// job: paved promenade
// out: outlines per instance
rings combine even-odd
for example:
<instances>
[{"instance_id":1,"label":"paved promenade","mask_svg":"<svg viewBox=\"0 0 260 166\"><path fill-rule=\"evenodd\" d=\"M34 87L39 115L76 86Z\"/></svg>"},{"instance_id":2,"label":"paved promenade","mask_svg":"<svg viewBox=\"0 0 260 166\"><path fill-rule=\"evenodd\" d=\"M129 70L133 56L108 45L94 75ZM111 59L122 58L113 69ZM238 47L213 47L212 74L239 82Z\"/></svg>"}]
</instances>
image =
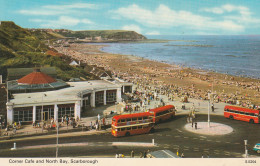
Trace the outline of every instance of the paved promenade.
<instances>
[{"instance_id":1,"label":"paved promenade","mask_svg":"<svg viewBox=\"0 0 260 166\"><path fill-rule=\"evenodd\" d=\"M106 116L106 124L111 124L111 120L114 115L119 114L126 114L130 112L124 112L123 109L125 107L124 103L120 103L116 105L113 104L105 106L101 106L94 108L89 108L85 113L86 117L82 117L79 122L79 128L73 128L73 126L69 125L68 126L64 123L59 126L59 130L60 134L64 133L73 132L87 132L92 133L97 131L95 130L89 131L91 121L94 125L98 117L99 114L101 119ZM208 114L209 102L204 100L188 99L189 101L186 103L181 102L179 97L170 102L167 97L168 96L162 95L158 95L161 100L162 98L165 104L171 104L175 106L177 111L175 115L189 115L193 107L195 108L195 114ZM18 129L15 134L13 131L9 131L7 136L3 136L5 132L3 128L1 131L2 135L0 139L1 140L19 137L24 137L34 135L49 135L56 134L56 129L48 130L44 130L41 128L35 128L31 125L23 125L21 129ZM215 109L213 113L210 109L210 115L219 115L223 116L224 107L227 103L214 103ZM160 101L152 100L149 105L145 105L144 109L141 111L137 111L140 112L154 108L161 104ZM181 109L183 104L185 105L185 109ZM111 112L115 112L112 115Z\"/></svg>"}]
</instances>

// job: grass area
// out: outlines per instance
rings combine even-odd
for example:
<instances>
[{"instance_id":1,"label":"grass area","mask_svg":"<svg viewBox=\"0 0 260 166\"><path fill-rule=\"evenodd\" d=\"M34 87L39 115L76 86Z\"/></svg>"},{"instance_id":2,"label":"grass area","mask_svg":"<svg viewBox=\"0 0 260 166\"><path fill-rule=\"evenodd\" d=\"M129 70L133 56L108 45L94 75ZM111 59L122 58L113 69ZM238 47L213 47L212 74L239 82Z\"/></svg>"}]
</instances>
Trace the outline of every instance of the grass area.
<instances>
[{"instance_id":1,"label":"grass area","mask_svg":"<svg viewBox=\"0 0 260 166\"><path fill-rule=\"evenodd\" d=\"M56 68L58 77L66 81L72 78L78 77L82 77L86 79L92 79L96 77L90 73L86 73L82 68L72 67L68 64L71 62L71 59L65 56L56 56L46 55L45 52L50 49L50 48L41 41L44 39L55 39L57 36L46 33L40 31L32 33L26 29L22 28L11 22L6 21L2 21L0 28L0 75L3 75L3 80L5 80L7 75L7 68L18 68L37 67L52 66Z\"/></svg>"}]
</instances>

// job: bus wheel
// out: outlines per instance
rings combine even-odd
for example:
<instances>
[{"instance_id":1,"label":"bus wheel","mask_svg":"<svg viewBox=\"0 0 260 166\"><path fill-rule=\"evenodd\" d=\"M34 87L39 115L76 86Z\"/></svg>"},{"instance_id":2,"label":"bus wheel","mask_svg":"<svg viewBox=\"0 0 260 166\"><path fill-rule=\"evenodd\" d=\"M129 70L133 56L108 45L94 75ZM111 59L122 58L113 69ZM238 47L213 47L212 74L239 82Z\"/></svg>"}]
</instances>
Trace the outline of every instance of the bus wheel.
<instances>
[{"instance_id":1,"label":"bus wheel","mask_svg":"<svg viewBox=\"0 0 260 166\"><path fill-rule=\"evenodd\" d=\"M229 117L232 121L234 119L232 115Z\"/></svg>"},{"instance_id":2,"label":"bus wheel","mask_svg":"<svg viewBox=\"0 0 260 166\"><path fill-rule=\"evenodd\" d=\"M151 128L150 133L154 133L155 131L155 129L153 128Z\"/></svg>"},{"instance_id":3,"label":"bus wheel","mask_svg":"<svg viewBox=\"0 0 260 166\"><path fill-rule=\"evenodd\" d=\"M130 136L130 133L128 132L124 135L126 136Z\"/></svg>"},{"instance_id":4,"label":"bus wheel","mask_svg":"<svg viewBox=\"0 0 260 166\"><path fill-rule=\"evenodd\" d=\"M249 123L254 124L254 120L252 119L250 119Z\"/></svg>"}]
</instances>

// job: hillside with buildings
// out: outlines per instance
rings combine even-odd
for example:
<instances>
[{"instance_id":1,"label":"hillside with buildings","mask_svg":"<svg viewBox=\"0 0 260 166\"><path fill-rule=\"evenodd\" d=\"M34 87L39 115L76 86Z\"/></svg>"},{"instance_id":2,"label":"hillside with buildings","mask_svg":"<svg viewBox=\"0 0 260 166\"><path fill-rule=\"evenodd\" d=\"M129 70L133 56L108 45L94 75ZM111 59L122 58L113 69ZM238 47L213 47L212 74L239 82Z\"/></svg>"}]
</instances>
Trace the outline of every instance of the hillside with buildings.
<instances>
[{"instance_id":1,"label":"hillside with buildings","mask_svg":"<svg viewBox=\"0 0 260 166\"><path fill-rule=\"evenodd\" d=\"M74 39L74 41L93 42L100 42L98 41L106 42L110 42L131 41L137 41L144 40L148 39L144 36L134 31L120 30L93 30L75 31L64 29L28 29L31 33L37 36L41 39L45 40L62 39Z\"/></svg>"},{"instance_id":2,"label":"hillside with buildings","mask_svg":"<svg viewBox=\"0 0 260 166\"><path fill-rule=\"evenodd\" d=\"M86 39L94 41L101 40L103 41L108 40L120 41L139 40L143 40L147 39L146 37L133 31L119 30L89 30L87 31L62 31L56 32L59 34L66 37L75 37L81 39Z\"/></svg>"},{"instance_id":3,"label":"hillside with buildings","mask_svg":"<svg viewBox=\"0 0 260 166\"><path fill-rule=\"evenodd\" d=\"M57 77L66 80L77 77L77 78L92 79L97 78L93 74L86 72L83 68L79 67L74 67L68 64L72 61L69 57L61 55L57 56L53 56L56 50L52 50L42 39L55 39L61 37L57 34L51 32L49 33L33 33L17 25L13 22L9 21L1 21L0 24L0 75L3 75L3 80L5 80L7 76L7 68L30 67L47 67L51 66L56 68L57 72Z\"/></svg>"}]
</instances>

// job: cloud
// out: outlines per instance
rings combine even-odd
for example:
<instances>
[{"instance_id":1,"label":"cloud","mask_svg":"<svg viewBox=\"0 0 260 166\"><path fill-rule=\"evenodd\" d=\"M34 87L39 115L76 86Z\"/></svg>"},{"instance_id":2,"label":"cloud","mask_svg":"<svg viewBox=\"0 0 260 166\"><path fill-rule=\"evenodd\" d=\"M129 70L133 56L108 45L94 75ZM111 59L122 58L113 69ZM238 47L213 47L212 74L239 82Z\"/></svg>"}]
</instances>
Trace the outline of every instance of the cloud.
<instances>
[{"instance_id":1,"label":"cloud","mask_svg":"<svg viewBox=\"0 0 260 166\"><path fill-rule=\"evenodd\" d=\"M150 31L152 32L147 32L146 35L160 35L160 32L156 31Z\"/></svg>"},{"instance_id":2,"label":"cloud","mask_svg":"<svg viewBox=\"0 0 260 166\"><path fill-rule=\"evenodd\" d=\"M36 9L32 9L20 10L17 12L24 15L40 15L44 16L68 14L74 13L78 13L79 11L79 9L98 9L98 7L96 4L80 3L73 3L75 4L61 5L48 5L42 6Z\"/></svg>"},{"instance_id":3,"label":"cloud","mask_svg":"<svg viewBox=\"0 0 260 166\"><path fill-rule=\"evenodd\" d=\"M224 12L224 10L220 8L214 7L216 8L207 8L201 9L201 11L210 12L216 14L223 14Z\"/></svg>"},{"instance_id":4,"label":"cloud","mask_svg":"<svg viewBox=\"0 0 260 166\"><path fill-rule=\"evenodd\" d=\"M200 10L202 11L209 12L217 14L222 14L226 12L234 12L234 11L238 12L243 16L247 16L251 15L251 13L249 9L250 8L248 8L244 6L237 6L229 4L225 4L227 5L224 5L220 7L208 8L204 8Z\"/></svg>"},{"instance_id":5,"label":"cloud","mask_svg":"<svg viewBox=\"0 0 260 166\"><path fill-rule=\"evenodd\" d=\"M222 17L227 20L231 20L240 24L244 25L260 23L260 19L254 18L251 16L252 14L249 8L248 8L244 6L237 6L229 4L227 4L219 7L209 8L205 8L201 9L201 11L210 12L215 14L219 14L230 13L232 12L233 15L225 16Z\"/></svg>"},{"instance_id":6,"label":"cloud","mask_svg":"<svg viewBox=\"0 0 260 166\"><path fill-rule=\"evenodd\" d=\"M73 3L75 4L63 5L47 5L43 6L43 8L52 9L58 10L73 9L80 9L84 8L89 9L96 9L99 7L95 4L81 3Z\"/></svg>"},{"instance_id":7,"label":"cloud","mask_svg":"<svg viewBox=\"0 0 260 166\"><path fill-rule=\"evenodd\" d=\"M85 24L89 24L91 25L95 23L87 19L79 19L72 17L65 16L61 16L56 20L39 19L31 19L28 21L34 22L41 23L40 26L46 28L57 28L72 27L78 25L80 23Z\"/></svg>"},{"instance_id":8,"label":"cloud","mask_svg":"<svg viewBox=\"0 0 260 166\"><path fill-rule=\"evenodd\" d=\"M206 16L192 13L192 12L181 10L178 11L170 9L170 8L162 4L158 6L155 10L151 10L145 9L135 4L125 7L118 8L117 10L112 11L112 13L117 15L121 17L121 19L125 19L133 20L143 25L143 26L161 28L165 28L180 27L199 31L203 30L208 31L219 31L236 32L240 32L245 30L245 24L241 24L236 18L231 18L225 17L219 18ZM220 8L213 8L203 9L206 11L212 10L211 12L219 14L226 12L236 11L246 19L248 19L251 14L248 8L242 6L224 5ZM252 21L256 21L255 19L251 18Z\"/></svg>"},{"instance_id":9,"label":"cloud","mask_svg":"<svg viewBox=\"0 0 260 166\"><path fill-rule=\"evenodd\" d=\"M53 11L40 9L38 10L23 10L17 11L21 14L28 15L40 15L44 16L57 15L62 14L65 12L63 11L59 11L51 10Z\"/></svg>"},{"instance_id":10,"label":"cloud","mask_svg":"<svg viewBox=\"0 0 260 166\"><path fill-rule=\"evenodd\" d=\"M141 28L139 26L132 24L130 25L126 25L121 28L124 30L129 30L134 31L138 33L141 33Z\"/></svg>"}]
</instances>

